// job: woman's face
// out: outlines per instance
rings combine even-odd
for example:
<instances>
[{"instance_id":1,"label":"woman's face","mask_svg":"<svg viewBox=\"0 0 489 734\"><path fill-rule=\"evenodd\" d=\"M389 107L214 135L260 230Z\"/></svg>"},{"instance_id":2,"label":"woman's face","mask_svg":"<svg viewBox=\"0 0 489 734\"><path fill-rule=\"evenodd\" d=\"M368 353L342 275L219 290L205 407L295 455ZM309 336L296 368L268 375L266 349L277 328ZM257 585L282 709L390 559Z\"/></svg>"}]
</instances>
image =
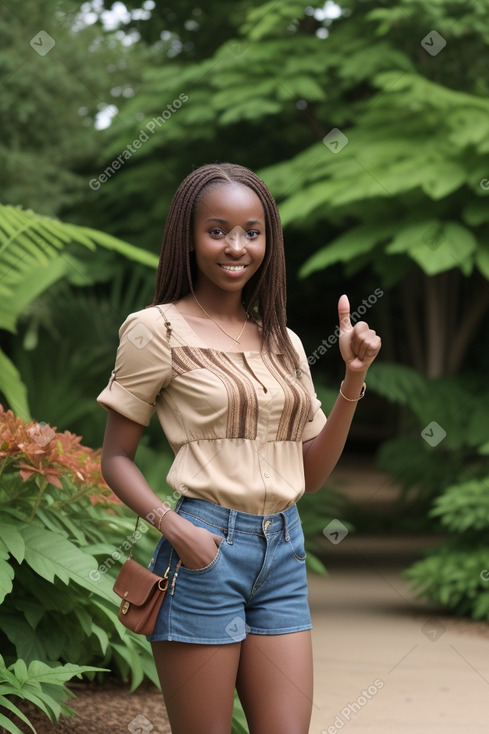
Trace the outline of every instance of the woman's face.
<instances>
[{"instance_id":1,"label":"woman's face","mask_svg":"<svg viewBox=\"0 0 489 734\"><path fill-rule=\"evenodd\" d=\"M224 183L212 187L201 196L197 204L194 216L194 248L198 273L198 286L209 285L227 291L240 291L257 271L264 259L266 248L265 219L264 210L260 200L253 190L244 185L235 183Z\"/></svg>"}]
</instances>

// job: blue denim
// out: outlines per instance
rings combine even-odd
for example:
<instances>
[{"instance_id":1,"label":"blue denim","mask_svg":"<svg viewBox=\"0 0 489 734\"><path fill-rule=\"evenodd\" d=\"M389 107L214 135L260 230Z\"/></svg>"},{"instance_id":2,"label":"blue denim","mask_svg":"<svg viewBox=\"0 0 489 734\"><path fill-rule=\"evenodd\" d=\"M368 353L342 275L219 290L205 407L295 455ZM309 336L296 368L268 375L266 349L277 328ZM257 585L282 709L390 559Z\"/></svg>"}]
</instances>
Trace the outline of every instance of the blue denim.
<instances>
[{"instance_id":1,"label":"blue denim","mask_svg":"<svg viewBox=\"0 0 489 734\"><path fill-rule=\"evenodd\" d=\"M170 563L169 587L161 608L153 634L147 638L151 641L171 640L190 643L209 644L223 644L241 641L248 634L277 635L312 629L307 595L304 538L298 510L295 505L282 512L268 515L255 515L236 511L202 500L182 497L174 510L195 525L223 537L215 557L209 565L201 569L188 569L182 566L174 573L179 558L164 535L159 541L149 567L155 573L163 575Z\"/></svg>"}]
</instances>

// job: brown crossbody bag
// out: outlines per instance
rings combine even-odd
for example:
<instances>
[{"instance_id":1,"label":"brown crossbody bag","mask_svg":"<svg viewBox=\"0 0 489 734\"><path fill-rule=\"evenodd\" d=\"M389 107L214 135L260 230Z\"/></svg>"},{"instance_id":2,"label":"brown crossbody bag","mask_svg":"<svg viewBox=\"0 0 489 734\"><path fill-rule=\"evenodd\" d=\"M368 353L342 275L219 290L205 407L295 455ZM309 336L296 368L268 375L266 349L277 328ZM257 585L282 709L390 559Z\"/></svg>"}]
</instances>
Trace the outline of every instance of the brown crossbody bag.
<instances>
[{"instance_id":1,"label":"brown crossbody bag","mask_svg":"<svg viewBox=\"0 0 489 734\"><path fill-rule=\"evenodd\" d=\"M128 558L122 566L112 590L122 599L119 611L118 618L123 625L134 632L145 635L151 635L154 630L157 617L168 587L171 556L164 576L159 576L141 565L132 558L134 544L139 521L139 516L136 522Z\"/></svg>"}]
</instances>

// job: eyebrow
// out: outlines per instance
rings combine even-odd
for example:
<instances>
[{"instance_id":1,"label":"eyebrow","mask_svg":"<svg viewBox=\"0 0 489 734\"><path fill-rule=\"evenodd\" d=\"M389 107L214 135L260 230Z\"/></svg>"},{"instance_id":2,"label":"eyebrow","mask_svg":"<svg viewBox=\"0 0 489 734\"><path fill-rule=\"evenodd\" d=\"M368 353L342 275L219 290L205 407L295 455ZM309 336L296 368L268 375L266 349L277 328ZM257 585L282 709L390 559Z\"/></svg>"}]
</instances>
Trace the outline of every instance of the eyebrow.
<instances>
[{"instance_id":1,"label":"eyebrow","mask_svg":"<svg viewBox=\"0 0 489 734\"><path fill-rule=\"evenodd\" d=\"M206 223L211 222L217 222L221 224L228 224L228 220L227 220L220 218L215 217L211 217L205 220ZM263 223L259 220L257 219L253 219L246 222L247 226L250 226L258 224L262 224Z\"/></svg>"}]
</instances>

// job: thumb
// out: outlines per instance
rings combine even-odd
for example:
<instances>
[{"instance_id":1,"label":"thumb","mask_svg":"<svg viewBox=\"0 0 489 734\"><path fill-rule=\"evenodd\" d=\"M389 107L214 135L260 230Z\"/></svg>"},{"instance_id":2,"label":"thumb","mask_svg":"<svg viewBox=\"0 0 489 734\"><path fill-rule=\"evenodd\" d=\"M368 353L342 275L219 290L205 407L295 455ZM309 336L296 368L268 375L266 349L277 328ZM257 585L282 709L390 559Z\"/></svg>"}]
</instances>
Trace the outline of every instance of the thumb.
<instances>
[{"instance_id":1,"label":"thumb","mask_svg":"<svg viewBox=\"0 0 489 734\"><path fill-rule=\"evenodd\" d=\"M339 298L338 305L338 312L340 331L343 333L352 329L350 318L350 306L348 297L344 294Z\"/></svg>"}]
</instances>

